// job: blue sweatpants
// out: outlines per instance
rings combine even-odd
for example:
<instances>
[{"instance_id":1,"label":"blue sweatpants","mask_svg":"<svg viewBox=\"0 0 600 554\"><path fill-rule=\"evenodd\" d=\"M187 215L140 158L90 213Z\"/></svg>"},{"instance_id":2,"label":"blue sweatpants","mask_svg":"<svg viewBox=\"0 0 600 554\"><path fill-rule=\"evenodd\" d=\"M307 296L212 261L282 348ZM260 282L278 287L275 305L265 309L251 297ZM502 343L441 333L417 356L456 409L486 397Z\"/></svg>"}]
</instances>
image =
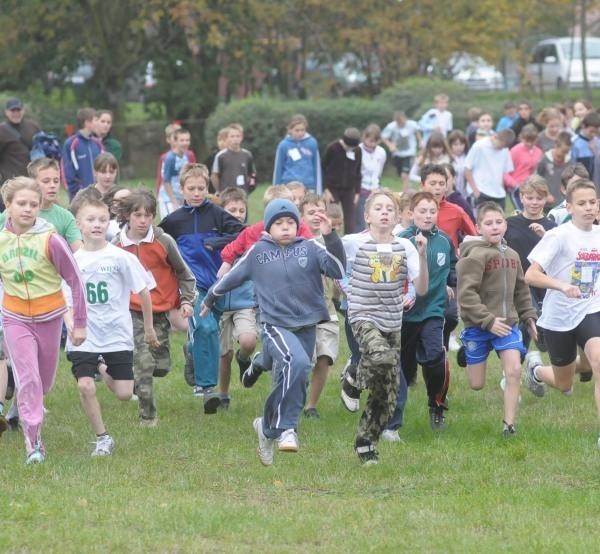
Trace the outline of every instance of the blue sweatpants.
<instances>
[{"instance_id":1,"label":"blue sweatpants","mask_svg":"<svg viewBox=\"0 0 600 554\"><path fill-rule=\"evenodd\" d=\"M285 328L266 323L262 325L262 340L263 348L261 365L272 368L272 390L265 402L263 422L263 431L266 437L272 439L278 438L285 429L297 429L299 417L305 403L309 371L312 369L312 356L315 348L316 334L316 326L304 327L296 331L292 331Z\"/></svg>"},{"instance_id":2,"label":"blue sweatpants","mask_svg":"<svg viewBox=\"0 0 600 554\"><path fill-rule=\"evenodd\" d=\"M194 373L196 385L204 387L213 387L217 385L220 356L219 329L219 321L221 313L217 303L211 312L204 318L200 317L201 305L207 291L198 289L199 295L195 305L193 317L189 318L189 328L188 332L189 348L192 354Z\"/></svg>"}]
</instances>

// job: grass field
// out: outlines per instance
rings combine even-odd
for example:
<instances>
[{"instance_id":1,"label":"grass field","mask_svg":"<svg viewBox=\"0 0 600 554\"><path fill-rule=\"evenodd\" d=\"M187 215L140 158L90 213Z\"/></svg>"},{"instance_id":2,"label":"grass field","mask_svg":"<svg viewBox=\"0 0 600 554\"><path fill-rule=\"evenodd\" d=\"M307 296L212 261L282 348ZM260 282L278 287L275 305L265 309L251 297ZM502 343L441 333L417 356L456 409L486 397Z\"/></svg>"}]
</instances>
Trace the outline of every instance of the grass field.
<instances>
[{"instance_id":1,"label":"grass field","mask_svg":"<svg viewBox=\"0 0 600 554\"><path fill-rule=\"evenodd\" d=\"M496 358L492 355L487 388L479 393L468 390L464 373L453 361L447 430L435 435L429 428L423 381L410 390L401 444L379 444L380 465L361 468L352 449L358 414L348 414L340 404L338 374L347 352L345 346L332 372L319 407L322 420L302 420L299 430L301 449L297 454L277 454L273 467L265 468L258 462L252 419L260 414L270 383L265 375L253 389L245 390L233 378L231 410L206 417L200 400L192 396L182 377L181 334L172 339L173 372L155 385L160 422L158 429L139 428L135 403L118 403L100 383L99 393L107 427L118 445L111 458L90 458L93 435L83 415L68 364L62 359L55 387L46 400L47 414L44 436L48 457L44 465L26 467L21 433L6 433L0 440L0 460L4 476L2 485L3 523L0 527L0 550L4 552L409 552L593 552L599 548L598 509L600 502L600 452L596 447L597 432L592 384L576 384L572 397L551 391L541 400L523 390L517 437L501 439L502 400L499 386L500 372ZM258 212L258 196L251 211Z\"/></svg>"}]
</instances>

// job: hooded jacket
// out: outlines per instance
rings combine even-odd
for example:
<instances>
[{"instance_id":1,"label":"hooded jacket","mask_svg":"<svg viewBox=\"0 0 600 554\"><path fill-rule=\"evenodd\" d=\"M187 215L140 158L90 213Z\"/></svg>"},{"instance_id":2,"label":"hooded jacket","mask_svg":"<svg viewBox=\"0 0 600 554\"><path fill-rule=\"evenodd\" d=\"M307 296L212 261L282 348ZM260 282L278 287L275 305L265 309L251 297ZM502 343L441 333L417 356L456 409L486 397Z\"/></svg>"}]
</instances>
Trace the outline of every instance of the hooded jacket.
<instances>
[{"instance_id":1,"label":"hooded jacket","mask_svg":"<svg viewBox=\"0 0 600 554\"><path fill-rule=\"evenodd\" d=\"M460 251L461 257L456 266L458 286L457 293L459 312L465 327L478 327L489 331L497 317L506 318L506 323L511 326L531 318L537 321L537 314L532 305L530 291L525 281L519 255L503 241L498 247L480 238L467 239L461 244Z\"/></svg>"},{"instance_id":2,"label":"hooded jacket","mask_svg":"<svg viewBox=\"0 0 600 554\"><path fill-rule=\"evenodd\" d=\"M297 141L288 135L279 143L276 154L274 166L273 185L286 184L292 181L300 181L308 188L314 190L319 194L322 194L321 165L318 144L315 138L307 133L302 140Z\"/></svg>"}]
</instances>

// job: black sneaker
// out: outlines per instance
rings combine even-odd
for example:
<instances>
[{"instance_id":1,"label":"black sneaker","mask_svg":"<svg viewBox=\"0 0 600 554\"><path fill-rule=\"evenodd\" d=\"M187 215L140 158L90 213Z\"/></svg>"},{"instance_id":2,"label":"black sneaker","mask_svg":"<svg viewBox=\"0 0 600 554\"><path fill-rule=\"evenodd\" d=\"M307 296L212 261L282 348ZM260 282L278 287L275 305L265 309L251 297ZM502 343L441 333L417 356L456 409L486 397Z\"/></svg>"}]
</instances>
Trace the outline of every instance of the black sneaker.
<instances>
[{"instance_id":1,"label":"black sneaker","mask_svg":"<svg viewBox=\"0 0 600 554\"><path fill-rule=\"evenodd\" d=\"M440 406L435 407L430 407L429 410L430 425L432 430L443 430L445 427L445 423L444 408Z\"/></svg>"},{"instance_id":2,"label":"black sneaker","mask_svg":"<svg viewBox=\"0 0 600 554\"><path fill-rule=\"evenodd\" d=\"M461 345L458 350L456 355L457 363L459 367L466 368L467 366L466 351L464 345Z\"/></svg>"},{"instance_id":3,"label":"black sneaker","mask_svg":"<svg viewBox=\"0 0 600 554\"><path fill-rule=\"evenodd\" d=\"M255 362L256 358L260 355L260 352L256 352L251 359L250 365L244 372L241 379L242 385L246 388L251 388L257 381L260 376L265 370Z\"/></svg>"},{"instance_id":4,"label":"black sneaker","mask_svg":"<svg viewBox=\"0 0 600 554\"><path fill-rule=\"evenodd\" d=\"M243 375L248 368L250 367L251 363L251 359L242 360L239 356L240 351L238 349L235 353L235 358L238 364L240 373L240 380L242 383L243 377Z\"/></svg>"},{"instance_id":5,"label":"black sneaker","mask_svg":"<svg viewBox=\"0 0 600 554\"><path fill-rule=\"evenodd\" d=\"M589 382L591 381L593 376L593 372L591 371L584 371L586 372L581 372L579 375L580 382L584 383L585 382Z\"/></svg>"},{"instance_id":6,"label":"black sneaker","mask_svg":"<svg viewBox=\"0 0 600 554\"><path fill-rule=\"evenodd\" d=\"M516 433L516 429L514 424L507 424L504 420L503 423L503 429L502 436L505 438L509 438L515 435Z\"/></svg>"},{"instance_id":7,"label":"black sneaker","mask_svg":"<svg viewBox=\"0 0 600 554\"><path fill-rule=\"evenodd\" d=\"M213 389L205 389L203 396L203 405L205 414L216 414L218 409L221 404L221 399L218 392Z\"/></svg>"},{"instance_id":8,"label":"black sneaker","mask_svg":"<svg viewBox=\"0 0 600 554\"><path fill-rule=\"evenodd\" d=\"M309 419L320 419L320 416L316 408L308 408L303 411L305 417Z\"/></svg>"},{"instance_id":9,"label":"black sneaker","mask_svg":"<svg viewBox=\"0 0 600 554\"><path fill-rule=\"evenodd\" d=\"M373 465L377 464L379 460L378 453L375 449L374 445L371 442L364 439L357 438L355 445L355 451L361 463L366 466L369 465Z\"/></svg>"}]
</instances>

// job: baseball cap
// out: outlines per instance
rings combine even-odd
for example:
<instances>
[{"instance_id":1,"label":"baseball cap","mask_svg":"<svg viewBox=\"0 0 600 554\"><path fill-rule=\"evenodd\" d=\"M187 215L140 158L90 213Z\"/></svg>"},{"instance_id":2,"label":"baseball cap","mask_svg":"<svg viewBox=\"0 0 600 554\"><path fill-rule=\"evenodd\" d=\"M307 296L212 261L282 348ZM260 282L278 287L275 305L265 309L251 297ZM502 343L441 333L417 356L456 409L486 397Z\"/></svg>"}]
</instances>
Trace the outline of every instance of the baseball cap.
<instances>
[{"instance_id":1,"label":"baseball cap","mask_svg":"<svg viewBox=\"0 0 600 554\"><path fill-rule=\"evenodd\" d=\"M17 98L10 98L6 103L5 108L6 110L21 109L23 108L23 104L21 100Z\"/></svg>"}]
</instances>

